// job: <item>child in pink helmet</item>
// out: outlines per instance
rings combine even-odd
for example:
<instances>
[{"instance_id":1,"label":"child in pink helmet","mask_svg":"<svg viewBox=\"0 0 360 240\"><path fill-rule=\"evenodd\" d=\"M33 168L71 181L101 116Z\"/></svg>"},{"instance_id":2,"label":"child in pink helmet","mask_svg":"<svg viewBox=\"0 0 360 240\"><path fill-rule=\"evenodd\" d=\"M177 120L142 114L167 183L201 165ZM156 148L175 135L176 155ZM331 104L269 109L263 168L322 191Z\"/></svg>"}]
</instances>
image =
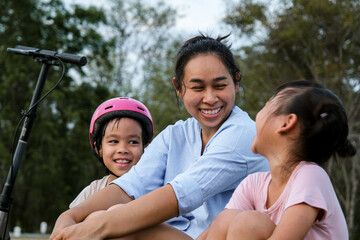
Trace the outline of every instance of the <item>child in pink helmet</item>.
<instances>
[{"instance_id":1,"label":"child in pink helmet","mask_svg":"<svg viewBox=\"0 0 360 240\"><path fill-rule=\"evenodd\" d=\"M89 136L91 148L94 154L105 167L107 175L101 179L95 180L89 185L82 190L69 206L71 208L79 204L108 185L112 181L129 171L131 167L137 163L143 153L144 149L150 142L153 136L153 123L151 115L149 111L144 104L134 99L123 97L119 97L110 99L100 104L93 114L90 125Z\"/></svg>"}]
</instances>

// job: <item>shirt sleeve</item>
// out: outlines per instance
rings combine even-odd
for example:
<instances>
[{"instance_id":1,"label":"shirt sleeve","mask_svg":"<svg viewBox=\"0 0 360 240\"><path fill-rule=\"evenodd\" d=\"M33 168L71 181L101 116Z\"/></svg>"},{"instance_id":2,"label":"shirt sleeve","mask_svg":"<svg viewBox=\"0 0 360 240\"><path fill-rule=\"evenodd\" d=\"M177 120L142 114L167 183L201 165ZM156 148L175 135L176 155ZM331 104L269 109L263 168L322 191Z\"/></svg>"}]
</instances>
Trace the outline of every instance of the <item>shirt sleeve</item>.
<instances>
[{"instance_id":1,"label":"shirt sleeve","mask_svg":"<svg viewBox=\"0 0 360 240\"><path fill-rule=\"evenodd\" d=\"M204 151L204 154L194 162L184 173L180 174L170 182L174 190L178 200L179 208L179 215L185 214L195 209L203 204L208 199L215 195L231 189L235 189L242 179L248 175L248 161L260 161L260 157L252 153L250 145L254 136L252 131L248 131L253 126L241 126L238 124L230 124L216 134L208 144Z\"/></svg>"},{"instance_id":2,"label":"shirt sleeve","mask_svg":"<svg viewBox=\"0 0 360 240\"><path fill-rule=\"evenodd\" d=\"M129 172L118 178L109 184L116 184L126 192L131 198L135 199L148 193L164 185L164 178L166 167L166 161L168 153L168 140L167 142L168 129L165 129L155 138L145 150L139 162L131 168Z\"/></svg>"},{"instance_id":3,"label":"shirt sleeve","mask_svg":"<svg viewBox=\"0 0 360 240\"><path fill-rule=\"evenodd\" d=\"M77 196L74 200L70 203L69 208L72 208L78 205L88 198L89 196L90 186L86 186Z\"/></svg>"},{"instance_id":4,"label":"shirt sleeve","mask_svg":"<svg viewBox=\"0 0 360 240\"><path fill-rule=\"evenodd\" d=\"M68 208L72 208L78 205L84 201L97 192L106 187L106 184L109 178L109 175L105 176L101 179L95 180L90 183L90 185L86 186L71 203Z\"/></svg>"}]
</instances>

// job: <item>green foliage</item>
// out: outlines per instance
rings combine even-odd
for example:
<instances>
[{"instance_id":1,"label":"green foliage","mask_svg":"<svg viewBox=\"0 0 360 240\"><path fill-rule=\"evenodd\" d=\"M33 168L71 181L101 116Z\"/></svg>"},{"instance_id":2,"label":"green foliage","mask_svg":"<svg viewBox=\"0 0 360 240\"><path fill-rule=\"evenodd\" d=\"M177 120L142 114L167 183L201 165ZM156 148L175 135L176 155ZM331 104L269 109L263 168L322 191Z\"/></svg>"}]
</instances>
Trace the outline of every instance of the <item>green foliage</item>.
<instances>
[{"instance_id":1,"label":"green foliage","mask_svg":"<svg viewBox=\"0 0 360 240\"><path fill-rule=\"evenodd\" d=\"M185 118L189 116L184 112L184 108L175 104L176 100L172 84L172 78L174 74L174 57L179 46L179 42L173 42L170 30L175 22L176 12L161 1L157 2L154 6L142 0L132 1L129 0L125 1L112 1L112 8L117 10L109 12L110 24L114 30L116 38L116 43L114 60L116 67L114 72L111 86L114 91L121 95L129 95L142 101L149 109L153 117L155 130L155 135L165 128L167 125L172 124L177 120Z\"/></svg>"},{"instance_id":2,"label":"green foliage","mask_svg":"<svg viewBox=\"0 0 360 240\"><path fill-rule=\"evenodd\" d=\"M169 31L174 24L176 15L175 11L166 5L162 1L156 2L154 6L143 0L128 0L120 1L115 0L110 1L112 11L108 12L109 24L111 31L110 36L114 36L115 41L115 45L113 49L114 54L112 59L115 64L114 71L111 72L107 84L119 95L125 95L132 94L136 85L142 84L146 77L143 73L143 69L147 64L147 59L157 54L164 49L165 43L170 36Z\"/></svg>"},{"instance_id":3,"label":"green foliage","mask_svg":"<svg viewBox=\"0 0 360 240\"><path fill-rule=\"evenodd\" d=\"M68 73L69 67L80 76L84 76L81 67L65 64L67 68L65 77L57 89L40 103L35 120L16 180L13 193L14 201L12 206L10 228L16 223L21 223L23 231L30 232L38 232L40 221L47 221L51 226L61 212L68 208L70 202L80 190L96 177L100 176L104 173L90 151L88 140L88 128L91 115L98 103L112 95L106 87L75 83ZM16 126L21 117L20 113L22 109L27 109L31 99L40 70L41 65L29 57L15 55L6 51L7 48L21 45L76 54L87 53L91 61L96 61L100 64L109 64L108 57L111 41L107 41L97 32L97 28L106 22L104 11L92 8L85 9L75 5L73 12L66 10L61 1L52 0L48 1L20 0L22 1L0 1L0 66L2 70L0 74L0 140L0 178L3 185L10 167L13 138L17 144L17 136L14 136ZM50 67L43 93L44 95L55 83L59 79L61 71L60 67Z\"/></svg>"},{"instance_id":4,"label":"green foliage","mask_svg":"<svg viewBox=\"0 0 360 240\"><path fill-rule=\"evenodd\" d=\"M40 221L48 221L50 231L59 214L68 208L69 204L80 191L93 180L105 175L103 167L91 153L88 136L90 119L96 107L102 102L110 97L121 96L137 97L148 105L155 103L151 108L154 118L157 132L179 118L170 107L171 111L166 111L169 101L173 107L174 98L170 100L172 63L157 69L170 55L162 55L169 38L168 30L174 24L176 13L161 1L152 6L142 1L112 1L110 11L93 7L86 8L73 4L69 9L65 8L61 0L36 1L32 0L0 1L0 78L0 182L3 187L11 162L13 138L16 144L18 136L14 136L16 126L21 117L20 113L22 109L27 109L31 99L40 70L41 65L35 62L31 58L7 52L6 48L21 45L62 52L87 55L88 64L82 68L68 64L63 81L38 107L37 114L16 180L10 222L10 229L20 223L23 232L38 232ZM61 68L55 66L50 68L44 88L43 95L54 85L61 75ZM149 95L140 93L143 86L153 87L154 92ZM159 94L153 94L166 86L170 90ZM134 90L133 81L139 82L140 88ZM161 111L157 111L158 103L164 106ZM153 79L160 80L148 84ZM161 58L152 60L155 55Z\"/></svg>"},{"instance_id":5,"label":"green foliage","mask_svg":"<svg viewBox=\"0 0 360 240\"><path fill-rule=\"evenodd\" d=\"M259 3L253 5L251 1L247 0L243 1L228 9L232 9L225 18L224 22L236 28L241 28L241 32L247 34L251 35L255 33L257 23L260 22L265 23L267 20L266 16L264 12L266 9L266 5Z\"/></svg>"},{"instance_id":6,"label":"green foliage","mask_svg":"<svg viewBox=\"0 0 360 240\"><path fill-rule=\"evenodd\" d=\"M168 45L163 45L162 51L157 51L146 59L147 64L144 70L144 85L138 89L138 93L139 99L142 99L147 105L152 115L155 126L155 133L157 134L170 124L174 124L178 120L182 119L186 120L189 116L180 99L177 98L174 86L172 84L172 79L174 76L174 68L176 52L180 46L180 41L175 41L173 42L169 42Z\"/></svg>"}]
</instances>

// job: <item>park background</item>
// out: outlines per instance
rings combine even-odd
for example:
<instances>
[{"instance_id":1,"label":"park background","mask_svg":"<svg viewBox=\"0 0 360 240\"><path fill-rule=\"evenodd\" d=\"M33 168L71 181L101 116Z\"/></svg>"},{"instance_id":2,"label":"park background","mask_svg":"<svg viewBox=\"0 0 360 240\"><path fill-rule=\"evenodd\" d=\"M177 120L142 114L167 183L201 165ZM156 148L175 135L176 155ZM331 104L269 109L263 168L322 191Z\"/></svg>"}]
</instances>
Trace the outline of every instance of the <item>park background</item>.
<instances>
[{"instance_id":1,"label":"park background","mask_svg":"<svg viewBox=\"0 0 360 240\"><path fill-rule=\"evenodd\" d=\"M331 178L346 218L351 239L360 239L360 161L360 4L359 0L248 0L216 1L221 7L217 10L207 11L207 1L183 1L189 3L184 8L180 1L112 0L92 2L69 0L16 0L18 1L0 1L0 181L2 189L11 164L14 138L17 142L16 128L22 116L21 111L28 109L41 66L31 58L7 52L7 48L19 45L87 56L88 64L82 67L65 63L65 76L59 86L39 104L36 117L17 177L13 193L14 200L11 207L9 227L20 226L23 232L37 233L41 222L47 222L49 234L58 215L68 208L69 204L80 191L93 180L104 175L104 170L90 151L88 132L91 116L98 104L111 97L126 96L141 100L150 108L155 125L155 135L176 120L189 118L181 103L177 102L171 83L177 50L184 40L201 32L214 37L231 33L230 40L242 73L242 87L236 104L249 113L253 119L277 86L286 81L304 79L321 83L335 92L344 103L348 114L350 137L359 152L355 157L330 161L325 167ZM62 68L55 66L50 69L43 93L49 91L59 80ZM190 13L197 16L191 23L193 28L188 29L178 24L186 17L187 8L191 8L191 2L197 2L198 10ZM200 24L211 19L211 24Z\"/></svg>"}]
</instances>

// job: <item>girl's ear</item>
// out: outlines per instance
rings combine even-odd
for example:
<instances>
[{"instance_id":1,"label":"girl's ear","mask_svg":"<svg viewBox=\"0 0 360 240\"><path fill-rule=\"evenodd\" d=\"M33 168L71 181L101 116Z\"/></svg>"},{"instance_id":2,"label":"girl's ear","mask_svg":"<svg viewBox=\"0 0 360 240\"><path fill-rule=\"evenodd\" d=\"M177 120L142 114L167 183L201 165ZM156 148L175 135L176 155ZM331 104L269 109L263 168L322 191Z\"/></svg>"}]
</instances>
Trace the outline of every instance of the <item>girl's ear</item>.
<instances>
[{"instance_id":1,"label":"girl's ear","mask_svg":"<svg viewBox=\"0 0 360 240\"><path fill-rule=\"evenodd\" d=\"M174 86L178 97L181 98L182 98L183 94L182 94L181 90L178 89L182 89L177 85L175 77L173 77L172 82L173 86Z\"/></svg>"},{"instance_id":2,"label":"girl's ear","mask_svg":"<svg viewBox=\"0 0 360 240\"><path fill-rule=\"evenodd\" d=\"M294 129L295 126L298 121L297 115L295 114L288 114L287 116L283 118L283 121L281 126L277 129L276 133L280 134L284 134L289 132Z\"/></svg>"}]
</instances>

